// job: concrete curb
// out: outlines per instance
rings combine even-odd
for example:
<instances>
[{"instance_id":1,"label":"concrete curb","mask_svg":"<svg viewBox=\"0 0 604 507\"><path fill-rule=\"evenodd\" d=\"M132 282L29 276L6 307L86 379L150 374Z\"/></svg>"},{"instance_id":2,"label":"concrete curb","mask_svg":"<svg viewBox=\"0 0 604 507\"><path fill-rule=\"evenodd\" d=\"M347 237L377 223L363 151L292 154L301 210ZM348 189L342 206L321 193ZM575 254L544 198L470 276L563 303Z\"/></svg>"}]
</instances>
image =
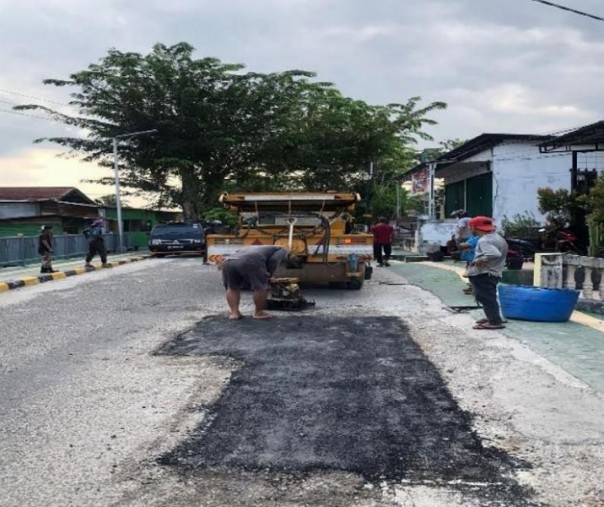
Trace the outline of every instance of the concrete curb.
<instances>
[{"instance_id":1,"label":"concrete curb","mask_svg":"<svg viewBox=\"0 0 604 507\"><path fill-rule=\"evenodd\" d=\"M121 265L144 260L153 257L150 255L134 257L127 259L108 261L106 268L99 265L88 267L77 267L73 269L46 274L41 274L37 276L26 276L13 281L4 282L0 282L0 293L15 289L47 282L50 281L64 279L68 277L83 274L94 271L113 268Z\"/></svg>"}]
</instances>

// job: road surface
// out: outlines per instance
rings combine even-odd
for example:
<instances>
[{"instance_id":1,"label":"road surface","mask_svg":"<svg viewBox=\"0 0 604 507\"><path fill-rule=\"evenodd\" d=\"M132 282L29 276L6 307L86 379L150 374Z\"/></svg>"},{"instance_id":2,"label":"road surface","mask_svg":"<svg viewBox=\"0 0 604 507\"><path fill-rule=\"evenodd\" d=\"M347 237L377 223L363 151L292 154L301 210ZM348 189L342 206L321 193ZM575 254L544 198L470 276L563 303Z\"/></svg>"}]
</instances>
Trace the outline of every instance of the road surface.
<instances>
[{"instance_id":1,"label":"road surface","mask_svg":"<svg viewBox=\"0 0 604 507\"><path fill-rule=\"evenodd\" d=\"M299 506L358 507L381 506L604 506L604 401L601 395L515 340L495 332L473 331L471 316L450 311L437 298L384 268L360 291L309 289L303 294L317 301L316 309L259 322L249 318L235 322L227 321L219 272L194 257L150 260L0 294L0 506ZM251 314L251 296L243 293L243 313Z\"/></svg>"}]
</instances>

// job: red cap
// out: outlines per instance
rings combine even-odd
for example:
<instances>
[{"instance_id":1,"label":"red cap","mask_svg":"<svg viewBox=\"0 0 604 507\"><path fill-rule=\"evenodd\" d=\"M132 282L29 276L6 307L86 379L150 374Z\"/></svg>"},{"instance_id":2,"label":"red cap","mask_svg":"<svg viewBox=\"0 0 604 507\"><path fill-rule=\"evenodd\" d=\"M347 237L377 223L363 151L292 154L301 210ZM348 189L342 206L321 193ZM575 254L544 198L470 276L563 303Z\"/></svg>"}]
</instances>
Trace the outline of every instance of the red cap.
<instances>
[{"instance_id":1,"label":"red cap","mask_svg":"<svg viewBox=\"0 0 604 507\"><path fill-rule=\"evenodd\" d=\"M496 228L493 222L492 218L483 216L476 216L470 220L468 225L472 228L485 232L493 232Z\"/></svg>"}]
</instances>

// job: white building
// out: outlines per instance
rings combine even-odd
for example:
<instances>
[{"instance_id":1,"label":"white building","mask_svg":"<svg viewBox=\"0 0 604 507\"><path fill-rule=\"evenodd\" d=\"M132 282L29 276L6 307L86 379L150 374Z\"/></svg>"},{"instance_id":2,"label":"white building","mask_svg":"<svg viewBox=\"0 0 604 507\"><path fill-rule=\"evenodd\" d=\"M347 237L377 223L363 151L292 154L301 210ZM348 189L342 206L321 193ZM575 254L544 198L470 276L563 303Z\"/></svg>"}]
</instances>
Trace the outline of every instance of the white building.
<instances>
[{"instance_id":1,"label":"white building","mask_svg":"<svg viewBox=\"0 0 604 507\"><path fill-rule=\"evenodd\" d=\"M504 217L512 219L517 215L531 214L541 223L545 220L538 208L538 189L543 187L583 191L599 176L604 173L604 120L558 137L508 134L483 134L430 162L419 165L407 175L412 178L417 174L420 181L425 181L428 173L428 192L434 178L441 178L445 181L444 202L440 207L433 197L428 216L420 228L420 242L444 245L451 236L456 221L449 217L454 210L465 209L470 216L491 216L498 225Z\"/></svg>"}]
</instances>

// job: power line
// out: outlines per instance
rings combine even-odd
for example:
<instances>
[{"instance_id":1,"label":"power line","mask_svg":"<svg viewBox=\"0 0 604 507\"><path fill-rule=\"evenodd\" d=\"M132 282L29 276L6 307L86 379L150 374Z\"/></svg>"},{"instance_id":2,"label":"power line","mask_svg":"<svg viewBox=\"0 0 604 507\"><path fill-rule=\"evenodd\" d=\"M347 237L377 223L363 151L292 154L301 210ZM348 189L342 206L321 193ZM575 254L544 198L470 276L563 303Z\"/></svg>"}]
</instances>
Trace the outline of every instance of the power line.
<instances>
[{"instance_id":1,"label":"power line","mask_svg":"<svg viewBox=\"0 0 604 507\"><path fill-rule=\"evenodd\" d=\"M70 106L70 104L65 103L51 100L26 94L19 92L14 91L5 89L0 89L0 92L5 93L16 95L24 97L38 100L42 101L59 105L68 106Z\"/></svg>"},{"instance_id":2,"label":"power line","mask_svg":"<svg viewBox=\"0 0 604 507\"><path fill-rule=\"evenodd\" d=\"M45 120L47 121L62 122L56 118L50 117L46 117L30 114L15 110L0 109L0 112L23 116L32 118ZM0 103L8 104L12 106L16 106L20 105L12 101L0 99ZM41 100L46 100L28 95L20 94L17 92L13 92L13 93ZM62 103L54 102L57 104L61 104ZM6 90L0 90L1 92ZM47 102L52 102L51 100Z\"/></svg>"},{"instance_id":3,"label":"power line","mask_svg":"<svg viewBox=\"0 0 604 507\"><path fill-rule=\"evenodd\" d=\"M61 121L50 117L44 117L20 112L20 111L9 110L5 109L0 109L0 112L6 113L23 116L38 119L60 123L62 123ZM4 101L0 101L1 102L6 102Z\"/></svg>"},{"instance_id":4,"label":"power line","mask_svg":"<svg viewBox=\"0 0 604 507\"><path fill-rule=\"evenodd\" d=\"M545 0L531 0L537 2L571 12L584 16L600 21L604 21L604 18L591 14L564 6Z\"/></svg>"}]
</instances>

